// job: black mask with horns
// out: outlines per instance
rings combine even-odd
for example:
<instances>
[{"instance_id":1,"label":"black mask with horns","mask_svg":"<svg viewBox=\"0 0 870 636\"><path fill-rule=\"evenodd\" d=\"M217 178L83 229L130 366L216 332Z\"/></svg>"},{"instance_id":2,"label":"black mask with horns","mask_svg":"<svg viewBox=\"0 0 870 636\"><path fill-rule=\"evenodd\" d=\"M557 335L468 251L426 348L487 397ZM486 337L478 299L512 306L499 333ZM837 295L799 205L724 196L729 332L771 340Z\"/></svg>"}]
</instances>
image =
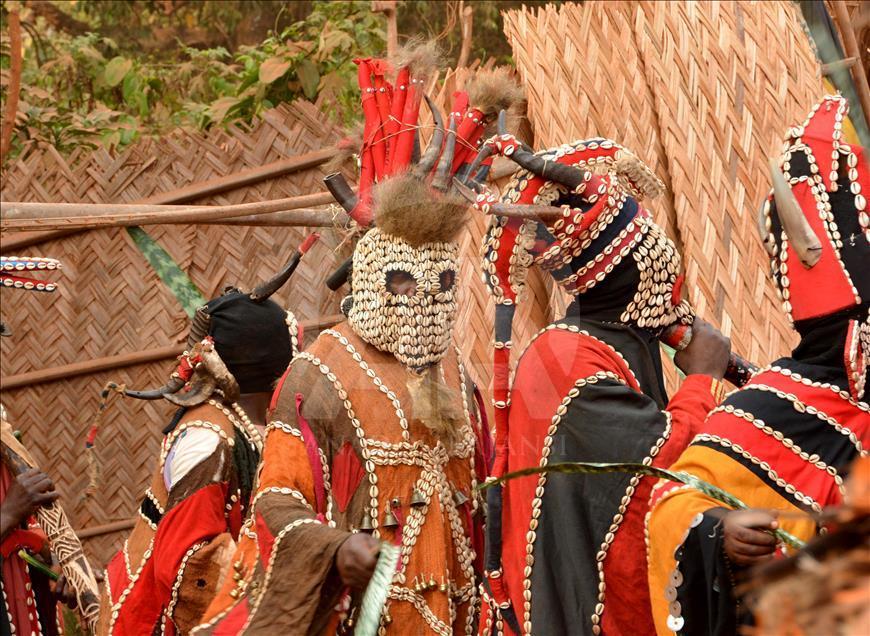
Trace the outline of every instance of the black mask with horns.
<instances>
[{"instance_id":1,"label":"black mask with horns","mask_svg":"<svg viewBox=\"0 0 870 636\"><path fill-rule=\"evenodd\" d=\"M306 238L282 270L272 278L247 293L229 286L224 293L198 308L193 318L185 352L167 384L157 389L145 391L124 390L126 396L147 400L165 399L178 406L191 407L205 402L218 390L222 392L224 401L234 401L241 394L270 392L297 352L297 322L292 313L285 310L268 298L289 281L304 254L318 238L316 233Z\"/></svg>"}]
</instances>

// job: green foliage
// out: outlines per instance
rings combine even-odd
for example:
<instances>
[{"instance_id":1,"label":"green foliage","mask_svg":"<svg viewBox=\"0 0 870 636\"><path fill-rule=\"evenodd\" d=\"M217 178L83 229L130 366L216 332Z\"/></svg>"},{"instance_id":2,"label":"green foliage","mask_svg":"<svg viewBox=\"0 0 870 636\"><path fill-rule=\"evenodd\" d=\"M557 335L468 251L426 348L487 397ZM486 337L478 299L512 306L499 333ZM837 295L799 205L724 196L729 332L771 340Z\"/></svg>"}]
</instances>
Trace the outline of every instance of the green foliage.
<instances>
[{"instance_id":1,"label":"green foliage","mask_svg":"<svg viewBox=\"0 0 870 636\"><path fill-rule=\"evenodd\" d=\"M22 13L25 49L21 94L11 157L34 143L49 143L65 154L79 147L124 146L143 136L157 136L179 127L203 129L236 121L249 122L258 114L280 103L300 98L317 101L331 118L346 125L361 116L354 58L381 55L385 47L385 21L382 14L372 13L370 1L278 0L42 0L26 3ZM459 1L401 0L398 4L398 28L401 39L417 36L437 39L450 64L455 63L460 50ZM510 48L502 33L501 12L521 5L544 5L542 0L486 2L467 0L474 14L472 59L510 62ZM9 62L8 35L3 27L0 42L0 89L5 100ZM3 13L7 1L0 0Z\"/></svg>"},{"instance_id":2,"label":"green foliage","mask_svg":"<svg viewBox=\"0 0 870 636\"><path fill-rule=\"evenodd\" d=\"M307 18L283 28L280 34L271 34L256 46L240 46L234 55L222 47L199 49L179 45L180 60L156 55L141 57L126 54L114 39L92 33L73 35L60 31L51 34L50 40L27 38L14 153L35 142L46 142L65 152L79 146L124 146L142 136L159 135L179 126L202 128L235 120L249 121L259 113L280 103L300 98L319 100L328 114L345 124L358 116L354 57L378 54L383 49L385 36L381 17L370 12L368 1L332 3L315 1ZM2 40L2 87L7 86L9 60L8 39Z\"/></svg>"}]
</instances>

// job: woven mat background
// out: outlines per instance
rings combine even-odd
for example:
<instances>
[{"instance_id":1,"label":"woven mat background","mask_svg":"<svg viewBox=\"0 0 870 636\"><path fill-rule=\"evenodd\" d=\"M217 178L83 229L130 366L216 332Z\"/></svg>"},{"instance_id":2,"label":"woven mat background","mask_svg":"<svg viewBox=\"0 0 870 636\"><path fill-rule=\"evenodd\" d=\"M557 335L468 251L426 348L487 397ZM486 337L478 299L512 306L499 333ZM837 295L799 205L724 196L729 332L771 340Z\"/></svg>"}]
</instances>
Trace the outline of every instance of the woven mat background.
<instances>
[{"instance_id":1,"label":"woven mat background","mask_svg":"<svg viewBox=\"0 0 870 636\"><path fill-rule=\"evenodd\" d=\"M527 92L536 149L578 138L604 136L622 143L647 162L666 184L667 194L647 204L681 249L687 274L687 291L699 314L722 329L731 338L734 349L761 365L787 352L796 341L768 276L769 266L755 228L755 214L769 187L767 160L778 152L787 126L803 120L811 107L823 94L818 65L803 29L798 8L791 2L648 2L591 2L505 12L505 32L512 45L517 68ZM671 372L668 387L673 390L676 376Z\"/></svg>"},{"instance_id":2,"label":"woven mat background","mask_svg":"<svg viewBox=\"0 0 870 636\"><path fill-rule=\"evenodd\" d=\"M54 295L3 290L3 316L14 336L0 340L3 376L171 345L186 338L189 320L173 296L151 269L122 227L75 234L21 250L22 255L43 255L61 259L64 268L52 277L63 285ZM146 140L117 153L102 150L76 153L65 159L50 148L35 149L17 160L6 172L0 195L6 201L126 202L329 146L340 136L313 104L299 102L268 110L252 128L233 126L205 134L178 132L160 140ZM99 495L85 502L79 498L87 485L84 439L103 384L110 379L136 387L157 387L167 379L173 360L161 361L3 391L2 400L37 460L55 478L74 527L80 529L131 518L154 468L161 430L173 411L168 403L117 399L107 413L97 443L103 474ZM277 271L308 232L307 228L280 228L168 225L145 228L188 274L208 299L230 284L248 289ZM349 252L349 247L333 253L343 235L327 228L289 284L274 297L276 302L292 308L300 320L311 320L337 313L339 297L328 290L322 281ZM198 204L222 204L261 201L322 191L323 166L291 174L191 202ZM127 532L92 537L85 545L97 564L102 565L119 546Z\"/></svg>"}]
</instances>

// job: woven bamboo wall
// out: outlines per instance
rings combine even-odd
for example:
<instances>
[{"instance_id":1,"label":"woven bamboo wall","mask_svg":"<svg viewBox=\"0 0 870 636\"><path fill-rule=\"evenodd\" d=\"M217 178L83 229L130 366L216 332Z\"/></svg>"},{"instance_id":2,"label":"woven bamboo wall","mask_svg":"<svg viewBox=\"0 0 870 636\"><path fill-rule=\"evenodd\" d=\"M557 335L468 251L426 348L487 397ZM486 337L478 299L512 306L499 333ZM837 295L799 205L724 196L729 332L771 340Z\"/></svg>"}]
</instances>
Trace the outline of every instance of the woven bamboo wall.
<instances>
[{"instance_id":1,"label":"woven bamboo wall","mask_svg":"<svg viewBox=\"0 0 870 636\"><path fill-rule=\"evenodd\" d=\"M687 289L699 314L717 325L731 338L735 350L762 364L788 351L794 339L772 284L767 280L768 262L755 229L755 213L769 188L767 160L778 153L786 127L802 119L823 93L817 62L802 28L799 11L791 2L590 2L507 12L504 23L527 94L537 148L579 138L603 135L623 143L650 164L668 188L665 196L647 203L680 247L686 264Z\"/></svg>"},{"instance_id":2,"label":"woven bamboo wall","mask_svg":"<svg viewBox=\"0 0 870 636\"><path fill-rule=\"evenodd\" d=\"M58 257L65 267L54 276L63 286L53 295L3 290L3 317L15 334L1 342L3 376L169 345L186 335L188 320L179 304L148 265L123 228L94 230L50 241L21 251L25 254ZM252 128L232 127L205 135L180 132L157 141L144 141L116 154L101 150L75 153L65 160L51 148L37 149L16 161L6 172L2 188L3 201L127 202L328 146L338 137L313 104L295 103L271 110ZM97 409L99 389L110 379L139 387L161 385L173 363L167 360L4 391L2 399L37 460L55 478L74 527L83 528L131 518L153 469L162 427L173 412L165 402L116 401L106 416L98 442L104 476L98 496L85 502L79 499L87 484L83 443L90 419ZM306 229L172 225L146 228L183 268L207 298L217 294L228 283L248 288L277 271L306 233ZM333 252L341 237L333 230L326 230L288 286L276 295L277 302L292 307L301 321L337 313L338 298L322 284L337 259ZM323 168L314 168L194 201L203 204L241 203L279 198L322 191ZM119 545L125 532L90 539L85 546L101 565Z\"/></svg>"}]
</instances>

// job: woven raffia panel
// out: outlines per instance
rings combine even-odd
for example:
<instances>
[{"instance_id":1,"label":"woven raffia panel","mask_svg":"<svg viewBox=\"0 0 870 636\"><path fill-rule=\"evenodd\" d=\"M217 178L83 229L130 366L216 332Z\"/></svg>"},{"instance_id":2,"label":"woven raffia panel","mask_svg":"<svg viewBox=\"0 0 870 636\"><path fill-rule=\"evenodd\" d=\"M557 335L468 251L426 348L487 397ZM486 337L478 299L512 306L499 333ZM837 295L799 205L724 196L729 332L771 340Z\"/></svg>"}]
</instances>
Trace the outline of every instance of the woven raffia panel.
<instances>
[{"instance_id":1,"label":"woven raffia panel","mask_svg":"<svg viewBox=\"0 0 870 636\"><path fill-rule=\"evenodd\" d=\"M505 13L505 30L527 92L537 148L577 138L603 135L624 144L650 164L669 189L665 196L647 203L683 252L689 294L699 314L717 325L731 338L734 349L762 364L786 352L795 341L768 277L768 262L755 229L755 213L769 187L767 161L779 151L781 138L788 126L803 119L814 102L823 94L816 61L802 28L799 12L792 3L680 2L589 2ZM675 377L671 372L668 385L673 390Z\"/></svg>"},{"instance_id":2,"label":"woven raffia panel","mask_svg":"<svg viewBox=\"0 0 870 636\"><path fill-rule=\"evenodd\" d=\"M3 290L3 317L15 335L1 340L3 376L170 345L186 334L188 320L178 303L148 265L123 229L104 229L63 237L22 251L26 254L59 257L65 268L54 277L63 284L60 292L50 295ZM62 158L52 148L32 150L7 170L1 196L6 201L127 202L331 145L339 135L312 104L296 103L270 110L251 128L232 127L205 135L180 132L158 141L144 141L116 154L101 150ZM74 527L81 528L131 518L149 478L157 455L160 432L173 411L165 402L116 401L107 413L98 442L104 476L97 498L84 502L79 499L87 484L83 445L90 418L97 411L99 389L110 379L138 387L160 386L171 369L172 361L166 360L3 392L3 401L38 461L55 478ZM176 225L150 226L147 230L188 273L207 298L231 283L246 289L277 272L307 232L304 228L256 228ZM327 229L285 289L275 295L276 302L292 307L300 321L337 313L338 295L329 293L322 281L339 259L332 251L342 237ZM313 168L252 185L192 203L239 203L274 199L322 191L323 168ZM116 533L88 541L86 545L98 565L106 562L125 535Z\"/></svg>"}]
</instances>

